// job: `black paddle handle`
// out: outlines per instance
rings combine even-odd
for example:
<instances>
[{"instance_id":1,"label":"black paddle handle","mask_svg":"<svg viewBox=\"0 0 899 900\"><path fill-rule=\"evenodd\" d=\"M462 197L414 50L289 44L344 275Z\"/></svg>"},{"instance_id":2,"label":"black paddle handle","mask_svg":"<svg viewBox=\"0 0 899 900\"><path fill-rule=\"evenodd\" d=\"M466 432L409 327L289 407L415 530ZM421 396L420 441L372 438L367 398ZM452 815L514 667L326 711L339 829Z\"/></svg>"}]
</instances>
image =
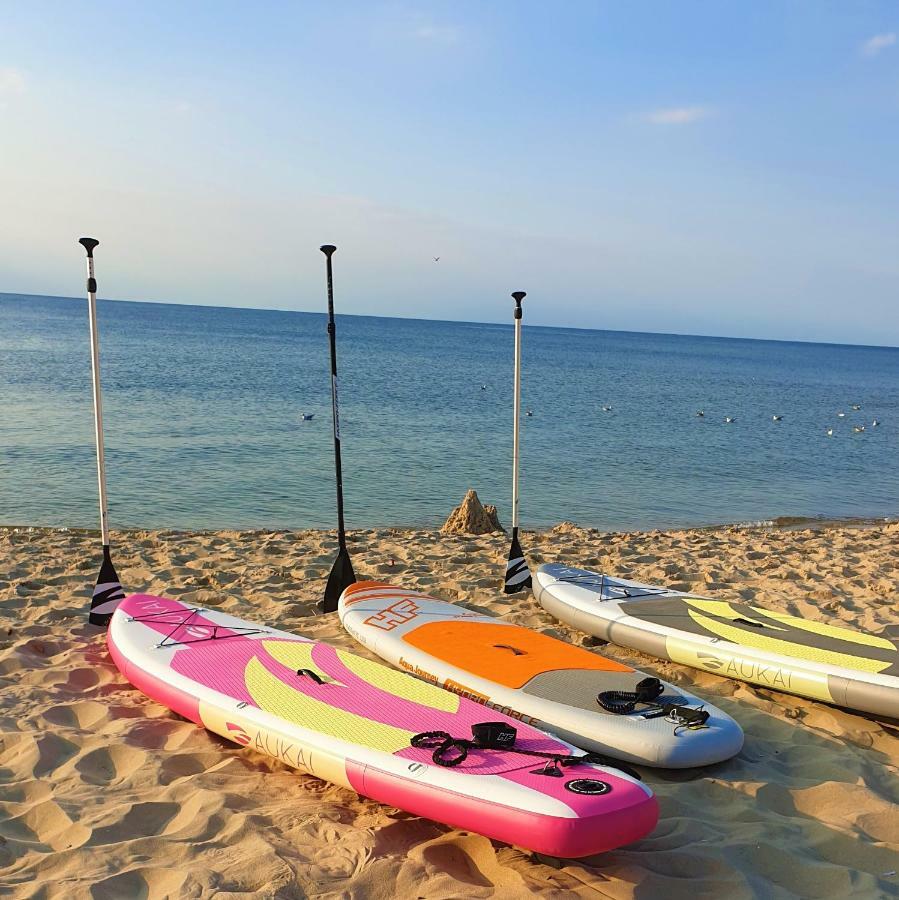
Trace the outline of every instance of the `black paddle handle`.
<instances>
[{"instance_id":1,"label":"black paddle handle","mask_svg":"<svg viewBox=\"0 0 899 900\"><path fill-rule=\"evenodd\" d=\"M514 319L522 319L522 309L521 305L522 301L526 296L526 292L520 291L516 291L511 294L516 304L516 308L514 312Z\"/></svg>"}]
</instances>

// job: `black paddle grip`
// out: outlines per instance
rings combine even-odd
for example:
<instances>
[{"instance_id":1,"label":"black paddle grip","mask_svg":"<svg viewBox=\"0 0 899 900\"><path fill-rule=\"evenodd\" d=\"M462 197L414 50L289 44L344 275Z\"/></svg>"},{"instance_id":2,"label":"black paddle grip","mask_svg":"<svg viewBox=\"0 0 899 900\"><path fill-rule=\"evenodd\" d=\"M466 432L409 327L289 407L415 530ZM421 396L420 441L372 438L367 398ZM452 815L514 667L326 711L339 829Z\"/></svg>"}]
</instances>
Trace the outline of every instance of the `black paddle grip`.
<instances>
[{"instance_id":1,"label":"black paddle grip","mask_svg":"<svg viewBox=\"0 0 899 900\"><path fill-rule=\"evenodd\" d=\"M512 296L516 303L516 308L514 314L514 319L522 319L522 311L521 304L526 295L526 292L520 291L512 292Z\"/></svg>"},{"instance_id":2,"label":"black paddle grip","mask_svg":"<svg viewBox=\"0 0 899 900\"><path fill-rule=\"evenodd\" d=\"M99 241L96 239L88 237L79 238L79 243L84 247L89 258L93 258L93 250L99 245Z\"/></svg>"}]
</instances>

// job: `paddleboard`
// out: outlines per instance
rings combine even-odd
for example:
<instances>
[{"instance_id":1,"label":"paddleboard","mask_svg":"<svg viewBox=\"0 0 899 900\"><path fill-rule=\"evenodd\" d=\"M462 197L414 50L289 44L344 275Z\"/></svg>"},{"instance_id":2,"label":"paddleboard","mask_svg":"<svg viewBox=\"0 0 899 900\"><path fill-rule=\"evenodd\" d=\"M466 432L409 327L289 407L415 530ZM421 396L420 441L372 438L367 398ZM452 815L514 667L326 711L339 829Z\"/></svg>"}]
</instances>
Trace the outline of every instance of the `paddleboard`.
<instances>
[{"instance_id":1,"label":"paddleboard","mask_svg":"<svg viewBox=\"0 0 899 900\"><path fill-rule=\"evenodd\" d=\"M557 564L543 565L535 575L533 592L543 607L556 618L597 637L662 658L769 688L873 714L899 718L899 648L893 641L881 636L766 609L752 604L722 601L615 578L592 571Z\"/></svg>"},{"instance_id":2,"label":"paddleboard","mask_svg":"<svg viewBox=\"0 0 899 900\"><path fill-rule=\"evenodd\" d=\"M609 692L632 692L647 675L619 662L527 628L505 622L426 595L377 582L360 582L344 590L337 611L348 633L379 656L411 674L539 728L548 730L581 748L634 763L674 768L700 766L724 760L739 752L743 743L742 729L731 717L695 696L664 682L659 682L660 695L623 713L603 708L598 698L609 701ZM700 710L708 714L700 725L686 725L685 718Z\"/></svg>"},{"instance_id":3,"label":"paddleboard","mask_svg":"<svg viewBox=\"0 0 899 900\"><path fill-rule=\"evenodd\" d=\"M211 610L160 597L139 594L127 597L115 610L108 632L108 648L121 673L139 690L180 715L240 745L256 750L304 772L343 786L382 803L548 855L579 858L633 842L652 831L658 818L657 800L643 783L615 769L581 762L559 766L519 751L563 756L580 755L571 745L494 712L488 718L518 729L513 749L469 749L466 758L452 768L437 765L432 747L411 746L418 733L438 731L455 738L472 738L472 725L485 721L485 710L477 704L412 677L337 648Z\"/></svg>"}]
</instances>

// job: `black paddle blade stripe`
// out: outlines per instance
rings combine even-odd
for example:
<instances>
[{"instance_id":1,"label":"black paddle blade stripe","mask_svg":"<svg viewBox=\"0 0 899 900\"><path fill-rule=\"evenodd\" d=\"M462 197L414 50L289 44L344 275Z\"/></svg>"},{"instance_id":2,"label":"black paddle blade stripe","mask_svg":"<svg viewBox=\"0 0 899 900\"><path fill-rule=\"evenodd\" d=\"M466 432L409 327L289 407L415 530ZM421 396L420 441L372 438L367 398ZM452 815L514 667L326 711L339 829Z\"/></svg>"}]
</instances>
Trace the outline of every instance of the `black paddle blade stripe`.
<instances>
[{"instance_id":1,"label":"black paddle blade stripe","mask_svg":"<svg viewBox=\"0 0 899 900\"><path fill-rule=\"evenodd\" d=\"M97 581L93 591L89 619L90 624L104 626L108 625L115 609L125 597L125 593L111 559L109 547L104 545L103 552L103 559Z\"/></svg>"},{"instance_id":2,"label":"black paddle blade stripe","mask_svg":"<svg viewBox=\"0 0 899 900\"><path fill-rule=\"evenodd\" d=\"M532 586L532 582L531 575L526 561L523 556L515 559L510 559L507 564L504 589L505 593L516 593L523 590L528 589Z\"/></svg>"},{"instance_id":3,"label":"black paddle blade stripe","mask_svg":"<svg viewBox=\"0 0 899 900\"><path fill-rule=\"evenodd\" d=\"M98 583L93 590L89 620L90 624L99 625L108 625L115 609L125 597L125 593L120 583L116 580L112 582Z\"/></svg>"}]
</instances>

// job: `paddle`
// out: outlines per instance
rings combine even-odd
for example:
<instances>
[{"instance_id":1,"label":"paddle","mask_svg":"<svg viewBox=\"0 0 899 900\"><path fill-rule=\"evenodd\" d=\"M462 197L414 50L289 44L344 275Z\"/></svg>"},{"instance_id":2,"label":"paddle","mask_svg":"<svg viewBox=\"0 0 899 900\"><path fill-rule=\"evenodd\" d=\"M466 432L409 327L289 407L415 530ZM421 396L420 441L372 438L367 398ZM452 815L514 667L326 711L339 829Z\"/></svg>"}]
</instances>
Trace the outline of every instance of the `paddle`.
<instances>
[{"instance_id":1,"label":"paddle","mask_svg":"<svg viewBox=\"0 0 899 900\"><path fill-rule=\"evenodd\" d=\"M103 558L92 596L89 619L90 624L107 626L116 607L126 597L111 559L110 549L104 451L99 349L96 308L96 295L97 285L94 273L93 251L99 244L98 240L86 237L78 240L87 252L87 285L91 348L91 360L94 416L101 531Z\"/></svg>"},{"instance_id":2,"label":"paddle","mask_svg":"<svg viewBox=\"0 0 899 900\"><path fill-rule=\"evenodd\" d=\"M327 613L336 611L339 599L344 590L356 580L346 543L344 517L340 433L338 399L336 350L336 332L333 299L332 256L337 248L332 245L323 245L320 249L325 254L327 263L328 325L330 347L332 408L337 499L339 551L327 581L324 598L319 603L322 612Z\"/></svg>"},{"instance_id":3,"label":"paddle","mask_svg":"<svg viewBox=\"0 0 899 900\"><path fill-rule=\"evenodd\" d=\"M522 310L521 303L527 293L520 291L511 294L516 304L514 315L515 338L514 345L514 409L512 519L512 538L505 575L504 590L505 594L513 594L532 587L531 575L518 538L519 506L519 492L518 488L519 466L520 394L520 382Z\"/></svg>"}]
</instances>

